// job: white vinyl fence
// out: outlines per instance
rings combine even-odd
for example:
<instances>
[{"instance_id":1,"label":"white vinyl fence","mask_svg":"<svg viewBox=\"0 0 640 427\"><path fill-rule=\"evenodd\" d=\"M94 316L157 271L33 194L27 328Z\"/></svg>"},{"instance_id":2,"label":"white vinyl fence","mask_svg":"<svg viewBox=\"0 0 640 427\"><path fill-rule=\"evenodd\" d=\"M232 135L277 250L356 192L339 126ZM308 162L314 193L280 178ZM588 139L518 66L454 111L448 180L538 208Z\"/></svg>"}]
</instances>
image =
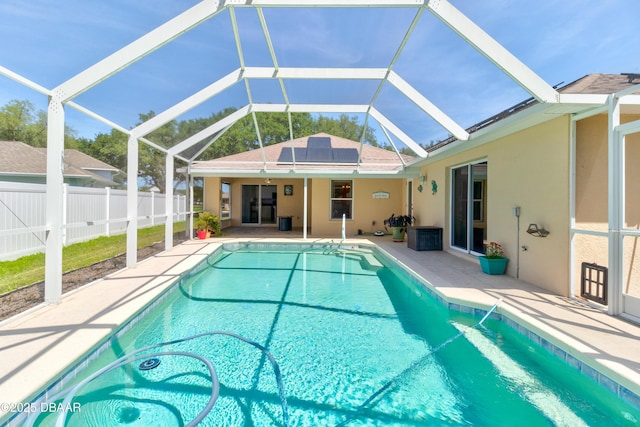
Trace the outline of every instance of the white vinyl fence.
<instances>
[{"instance_id":1,"label":"white vinyl fence","mask_svg":"<svg viewBox=\"0 0 640 427\"><path fill-rule=\"evenodd\" d=\"M10 260L26 255L44 251L46 230L46 185L0 182L0 260ZM115 190L108 188L89 188L69 186L65 184L63 197L64 223L63 237L65 245L88 240L101 236L107 236L125 233L127 222L126 190ZM165 194L138 192L138 227L142 228L165 223ZM185 221L186 216L186 196L175 195L173 204L173 222Z\"/></svg>"}]
</instances>

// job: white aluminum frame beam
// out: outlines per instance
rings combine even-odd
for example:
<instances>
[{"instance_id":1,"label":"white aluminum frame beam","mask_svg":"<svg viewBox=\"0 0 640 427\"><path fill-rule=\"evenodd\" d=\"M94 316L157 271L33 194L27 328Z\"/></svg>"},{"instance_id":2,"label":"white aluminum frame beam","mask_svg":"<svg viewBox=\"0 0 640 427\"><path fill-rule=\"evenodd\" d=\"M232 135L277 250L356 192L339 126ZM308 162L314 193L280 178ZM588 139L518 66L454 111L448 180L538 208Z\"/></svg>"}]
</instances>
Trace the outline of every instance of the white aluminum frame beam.
<instances>
[{"instance_id":1,"label":"white aluminum frame beam","mask_svg":"<svg viewBox=\"0 0 640 427\"><path fill-rule=\"evenodd\" d=\"M11 79L20 84L36 91L44 95L48 96L52 93L50 90L24 77L19 74L12 71L0 65L0 74Z\"/></svg>"},{"instance_id":2,"label":"white aluminum frame beam","mask_svg":"<svg viewBox=\"0 0 640 427\"><path fill-rule=\"evenodd\" d=\"M193 155L186 163L191 164L195 158L196 159L199 156L211 145L225 133L232 125L232 123L225 128L218 132L214 134L213 138Z\"/></svg>"},{"instance_id":3,"label":"white aluminum frame beam","mask_svg":"<svg viewBox=\"0 0 640 427\"><path fill-rule=\"evenodd\" d=\"M252 112L306 112L331 113L335 112L356 113L366 113L368 106L364 105L335 105L279 104L254 104L252 105L247 105L178 144L167 151L170 154L175 156L176 154L186 150L221 131L225 130ZM198 154L199 154L218 138L215 138L206 145Z\"/></svg>"},{"instance_id":4,"label":"white aluminum frame beam","mask_svg":"<svg viewBox=\"0 0 640 427\"><path fill-rule=\"evenodd\" d=\"M266 7L419 7L423 5L425 0L317 0L313 1L297 0L226 0L225 5L239 7L247 6Z\"/></svg>"},{"instance_id":5,"label":"white aluminum frame beam","mask_svg":"<svg viewBox=\"0 0 640 427\"><path fill-rule=\"evenodd\" d=\"M381 129L385 135L385 136L394 149L395 152L403 166L404 167L408 166L407 165L396 145L390 136L386 128L382 125L380 125Z\"/></svg>"},{"instance_id":6,"label":"white aluminum frame beam","mask_svg":"<svg viewBox=\"0 0 640 427\"><path fill-rule=\"evenodd\" d=\"M61 99L54 97L50 97L48 107L46 191L46 224L48 228L45 244L45 280L44 299L46 303L57 303L61 300L62 292L62 263L63 259L62 252L63 245L64 209L63 187L64 179L63 175L64 163L64 106Z\"/></svg>"},{"instance_id":7,"label":"white aluminum frame beam","mask_svg":"<svg viewBox=\"0 0 640 427\"><path fill-rule=\"evenodd\" d=\"M238 110L199 132L191 137L186 139L182 142L173 147L168 150L168 155L174 155L187 149L210 137L231 125L245 116L250 112L250 106L248 105Z\"/></svg>"},{"instance_id":8,"label":"white aluminum frame beam","mask_svg":"<svg viewBox=\"0 0 640 427\"><path fill-rule=\"evenodd\" d=\"M636 120L634 121L625 123L618 126L617 125L617 130L620 135L625 136L631 134L640 132L640 120Z\"/></svg>"},{"instance_id":9,"label":"white aluminum frame beam","mask_svg":"<svg viewBox=\"0 0 640 427\"><path fill-rule=\"evenodd\" d=\"M547 103L559 103L558 92L495 40L483 30L446 0L428 0L426 7L438 18L506 74L539 101Z\"/></svg>"},{"instance_id":10,"label":"white aluminum frame beam","mask_svg":"<svg viewBox=\"0 0 640 427\"><path fill-rule=\"evenodd\" d=\"M0 74L15 81L20 84L37 92L44 95L49 96L51 95L52 91L0 65ZM123 127L74 102L66 102L67 105L82 113L126 134L129 134L129 131Z\"/></svg>"},{"instance_id":11,"label":"white aluminum frame beam","mask_svg":"<svg viewBox=\"0 0 640 427\"><path fill-rule=\"evenodd\" d=\"M399 90L403 94L418 106L422 110L453 135L459 140L469 140L469 133L447 115L397 74L391 70L388 77L387 81Z\"/></svg>"},{"instance_id":12,"label":"white aluminum frame beam","mask_svg":"<svg viewBox=\"0 0 640 427\"><path fill-rule=\"evenodd\" d=\"M623 225L622 212L624 204L624 164L623 141L621 136L616 130L620 123L620 109L619 98L614 95L609 96L608 131L608 251L609 280L608 312L612 315L618 315L624 311L622 294L623 254L622 237L620 233Z\"/></svg>"},{"instance_id":13,"label":"white aluminum frame beam","mask_svg":"<svg viewBox=\"0 0 640 427\"><path fill-rule=\"evenodd\" d=\"M174 156L167 154L165 159L166 163L165 188L165 216L166 220L165 225L165 250L169 250L173 248L173 231L174 211L173 206L174 202L173 198L174 188L173 182L174 178Z\"/></svg>"},{"instance_id":14,"label":"white aluminum frame beam","mask_svg":"<svg viewBox=\"0 0 640 427\"><path fill-rule=\"evenodd\" d=\"M407 135L375 108L371 108L369 114L377 121L383 126L397 137L415 153L420 157L424 158L428 157L428 153L418 144L411 138Z\"/></svg>"},{"instance_id":15,"label":"white aluminum frame beam","mask_svg":"<svg viewBox=\"0 0 640 427\"><path fill-rule=\"evenodd\" d=\"M280 68L272 67L247 67L244 71L243 77L250 79L331 79L370 80L381 80L386 77L388 70L385 68L341 68L303 67L284 67Z\"/></svg>"},{"instance_id":16,"label":"white aluminum frame beam","mask_svg":"<svg viewBox=\"0 0 640 427\"><path fill-rule=\"evenodd\" d=\"M191 8L139 38L128 45L93 65L61 84L53 90L63 102L69 101L89 89L140 59L214 16L222 10L219 0L204 0Z\"/></svg>"},{"instance_id":17,"label":"white aluminum frame beam","mask_svg":"<svg viewBox=\"0 0 640 427\"><path fill-rule=\"evenodd\" d=\"M137 239L138 217L138 181L137 183L139 153L138 152L139 143L135 136L129 135L128 143L127 162L127 215L128 219L126 231L126 264L128 268L132 268L136 266L137 262Z\"/></svg>"},{"instance_id":18,"label":"white aluminum frame beam","mask_svg":"<svg viewBox=\"0 0 640 427\"><path fill-rule=\"evenodd\" d=\"M255 104L248 105L240 109L173 147L168 150L168 155L174 155L183 151L197 144L230 126L250 113L257 112L332 112L340 111L341 112L362 113L369 113L373 118L397 137L406 145L420 157L427 157L428 153L423 148L396 126L380 112L374 108L369 109L369 105L319 105L275 104ZM209 146L213 141L206 145Z\"/></svg>"},{"instance_id":19,"label":"white aluminum frame beam","mask_svg":"<svg viewBox=\"0 0 640 427\"><path fill-rule=\"evenodd\" d=\"M242 70L238 68L210 85L169 108L133 129L131 132L139 136L147 135L167 123L199 105L211 98L236 84L242 80Z\"/></svg>"},{"instance_id":20,"label":"white aluminum frame beam","mask_svg":"<svg viewBox=\"0 0 640 427\"><path fill-rule=\"evenodd\" d=\"M367 105L327 104L267 104L257 103L252 105L251 106L251 110L257 112L288 112L295 113L299 112L320 113L367 113L369 107Z\"/></svg>"}]
</instances>

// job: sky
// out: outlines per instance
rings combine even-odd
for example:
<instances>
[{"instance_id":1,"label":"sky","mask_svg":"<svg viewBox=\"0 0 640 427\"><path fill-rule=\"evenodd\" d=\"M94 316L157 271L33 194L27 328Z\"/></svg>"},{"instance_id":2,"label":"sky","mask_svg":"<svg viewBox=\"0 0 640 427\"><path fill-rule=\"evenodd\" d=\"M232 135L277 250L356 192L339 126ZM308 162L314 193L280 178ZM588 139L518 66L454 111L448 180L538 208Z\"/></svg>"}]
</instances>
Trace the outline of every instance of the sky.
<instances>
[{"instance_id":1,"label":"sky","mask_svg":"<svg viewBox=\"0 0 640 427\"><path fill-rule=\"evenodd\" d=\"M640 45L637 41L637 0L547 0L535 3L529 0L450 0L451 4L466 15L550 85L566 84L591 73L640 73ZM105 1L67 0L3 0L0 4L0 66L50 90L195 4L198 0L113 0ZM128 129L139 123L139 114L161 112L240 67L239 53L234 40L230 12L224 11L73 99L76 103ZM273 45L275 58L280 67L389 67L418 10L413 8L263 8L264 16ZM531 96L429 12L423 12L392 69L465 129ZM378 81L287 80L283 83L291 103L369 104L380 85ZM447 137L449 133L390 85L383 85L373 105L415 141L426 145ZM254 8L235 8L243 59L247 66L274 66L257 14ZM177 119L203 118L228 107L241 107L249 103L246 85L239 83ZM38 109L46 110L46 97L0 74L0 107L14 99L31 101ZM79 137L92 138L98 133L111 132L108 126L67 107L66 120ZM277 79L250 80L249 91L254 102L284 103L284 97ZM386 137L377 129L379 139Z\"/></svg>"}]
</instances>

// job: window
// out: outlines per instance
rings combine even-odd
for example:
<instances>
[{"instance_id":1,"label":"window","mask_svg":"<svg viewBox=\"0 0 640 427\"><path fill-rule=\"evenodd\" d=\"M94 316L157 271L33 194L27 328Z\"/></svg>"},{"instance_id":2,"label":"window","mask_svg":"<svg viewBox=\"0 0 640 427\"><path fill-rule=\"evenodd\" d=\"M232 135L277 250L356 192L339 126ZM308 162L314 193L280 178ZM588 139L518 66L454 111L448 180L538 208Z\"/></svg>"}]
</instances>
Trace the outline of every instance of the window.
<instances>
[{"instance_id":1,"label":"window","mask_svg":"<svg viewBox=\"0 0 640 427\"><path fill-rule=\"evenodd\" d=\"M231 219L231 189L230 191L231 186L230 183L222 181L221 186L221 191L220 220L227 220Z\"/></svg>"},{"instance_id":2,"label":"window","mask_svg":"<svg viewBox=\"0 0 640 427\"><path fill-rule=\"evenodd\" d=\"M483 205L484 197L484 193L483 189L484 185L484 181L476 180L473 184L473 221L484 222L484 203Z\"/></svg>"},{"instance_id":3,"label":"window","mask_svg":"<svg viewBox=\"0 0 640 427\"><path fill-rule=\"evenodd\" d=\"M331 216L330 218L335 220L342 219L344 213L346 219L352 219L353 205L353 195L352 180L331 180L331 198L330 202Z\"/></svg>"}]
</instances>

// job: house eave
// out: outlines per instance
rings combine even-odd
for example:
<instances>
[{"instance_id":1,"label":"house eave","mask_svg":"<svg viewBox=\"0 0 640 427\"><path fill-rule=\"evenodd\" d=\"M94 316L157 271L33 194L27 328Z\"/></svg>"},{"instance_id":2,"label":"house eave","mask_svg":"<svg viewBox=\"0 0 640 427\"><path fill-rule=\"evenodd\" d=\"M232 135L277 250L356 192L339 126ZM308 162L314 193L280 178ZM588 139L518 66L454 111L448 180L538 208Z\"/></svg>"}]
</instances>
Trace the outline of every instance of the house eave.
<instances>
[{"instance_id":1,"label":"house eave","mask_svg":"<svg viewBox=\"0 0 640 427\"><path fill-rule=\"evenodd\" d=\"M217 177L240 178L260 178L264 179L285 178L293 179L310 178L331 178L335 177L368 178L414 178L418 176L418 171L414 169L386 170L378 170L336 169L331 170L327 169L282 170L256 169L231 169L209 168L192 168L189 173L194 177Z\"/></svg>"},{"instance_id":2,"label":"house eave","mask_svg":"<svg viewBox=\"0 0 640 427\"><path fill-rule=\"evenodd\" d=\"M425 159L420 159L411 166L424 166L470 149L496 140L523 130L557 118L564 115L597 114L606 102L606 96L600 95L589 95L573 94L563 100L570 102L555 104L542 103L533 105L520 112L505 118L487 127L470 134L469 139L465 141L461 140L456 140L435 150L429 151L429 156Z\"/></svg>"}]
</instances>

